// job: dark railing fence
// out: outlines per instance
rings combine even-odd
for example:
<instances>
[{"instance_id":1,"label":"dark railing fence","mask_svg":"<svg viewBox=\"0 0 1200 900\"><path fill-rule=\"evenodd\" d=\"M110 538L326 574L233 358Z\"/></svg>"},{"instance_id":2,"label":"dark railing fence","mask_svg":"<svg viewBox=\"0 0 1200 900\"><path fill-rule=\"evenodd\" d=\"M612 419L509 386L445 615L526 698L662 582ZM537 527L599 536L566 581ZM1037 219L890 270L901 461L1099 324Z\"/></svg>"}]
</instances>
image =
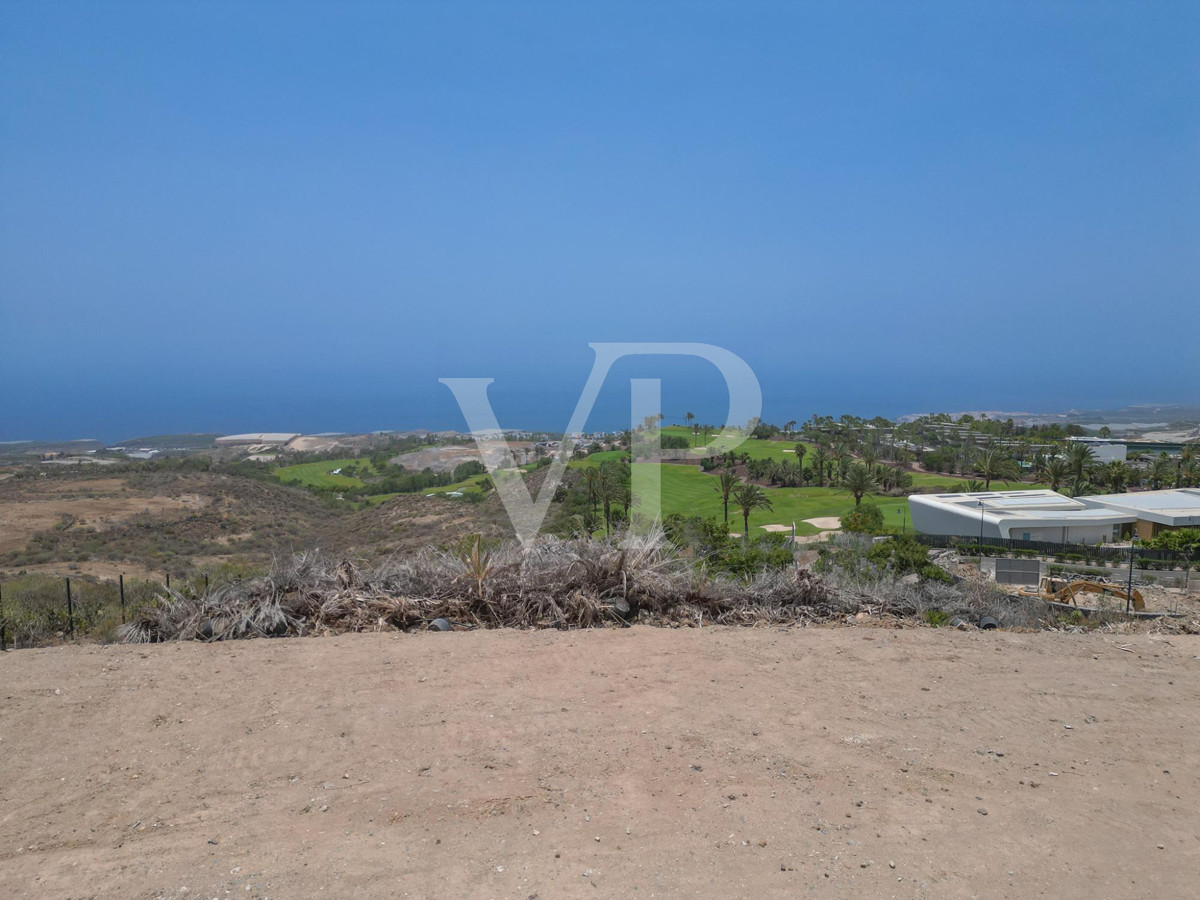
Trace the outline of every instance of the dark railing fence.
<instances>
[{"instance_id":1,"label":"dark railing fence","mask_svg":"<svg viewBox=\"0 0 1200 900\"><path fill-rule=\"evenodd\" d=\"M1067 556L1099 561L1128 562L1131 549L1101 544L1083 544L1061 543L991 537L983 537L982 544L985 553L994 552L995 547L1010 551L1028 551L1047 556ZM936 548L960 548L967 553L981 545L980 538L963 535L941 535L917 533L915 538L926 546ZM1155 549L1136 546L1132 549L1136 559L1165 563L1173 563L1182 567L1200 560L1195 558L1190 559L1182 552L1163 549Z\"/></svg>"}]
</instances>

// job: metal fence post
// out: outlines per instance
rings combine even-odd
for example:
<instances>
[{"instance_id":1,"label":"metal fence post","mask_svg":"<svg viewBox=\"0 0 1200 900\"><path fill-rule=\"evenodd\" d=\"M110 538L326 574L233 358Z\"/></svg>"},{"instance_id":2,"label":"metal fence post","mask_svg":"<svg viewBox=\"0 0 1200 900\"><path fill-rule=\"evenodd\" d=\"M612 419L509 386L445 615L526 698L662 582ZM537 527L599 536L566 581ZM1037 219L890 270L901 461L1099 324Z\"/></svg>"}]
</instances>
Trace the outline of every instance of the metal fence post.
<instances>
[{"instance_id":1,"label":"metal fence post","mask_svg":"<svg viewBox=\"0 0 1200 900\"><path fill-rule=\"evenodd\" d=\"M3 613L2 591L2 587L0 587L0 652L7 650L6 641L6 631L7 623Z\"/></svg>"},{"instance_id":2,"label":"metal fence post","mask_svg":"<svg viewBox=\"0 0 1200 900\"><path fill-rule=\"evenodd\" d=\"M167 589L170 589L170 573L166 571L165 576L165 585Z\"/></svg>"},{"instance_id":3,"label":"metal fence post","mask_svg":"<svg viewBox=\"0 0 1200 900\"><path fill-rule=\"evenodd\" d=\"M66 577L65 581L66 585L66 595L68 615L68 635L74 638L74 628L73 607L70 578Z\"/></svg>"},{"instance_id":4,"label":"metal fence post","mask_svg":"<svg viewBox=\"0 0 1200 900\"><path fill-rule=\"evenodd\" d=\"M123 578L123 574L119 574L119 587L121 610L121 616L122 624L126 624L126 602Z\"/></svg>"},{"instance_id":5,"label":"metal fence post","mask_svg":"<svg viewBox=\"0 0 1200 900\"><path fill-rule=\"evenodd\" d=\"M1132 590L1135 548L1136 538L1131 538L1130 554L1129 559L1129 569L1127 590L1126 615L1130 613L1132 598Z\"/></svg>"}]
</instances>

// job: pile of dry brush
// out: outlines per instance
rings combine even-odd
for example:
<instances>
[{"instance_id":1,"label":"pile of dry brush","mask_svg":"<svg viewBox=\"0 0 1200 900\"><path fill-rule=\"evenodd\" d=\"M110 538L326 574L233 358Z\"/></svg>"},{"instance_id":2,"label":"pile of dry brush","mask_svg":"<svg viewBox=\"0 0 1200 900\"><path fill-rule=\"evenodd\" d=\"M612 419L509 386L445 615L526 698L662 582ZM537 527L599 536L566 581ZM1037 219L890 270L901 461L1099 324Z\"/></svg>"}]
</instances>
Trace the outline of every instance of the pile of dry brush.
<instances>
[{"instance_id":1,"label":"pile of dry brush","mask_svg":"<svg viewBox=\"0 0 1200 900\"><path fill-rule=\"evenodd\" d=\"M166 591L135 621L123 627L121 638L129 643L171 640L220 640L246 637L421 628L441 617L460 627L578 628L639 621L745 625L816 621L844 616L848 610L818 576L797 567L765 572L747 582L709 574L662 539L661 533L623 538L619 545L598 540L541 538L527 549L515 544L490 549L480 538L466 543L456 553L429 549L366 569L312 552L277 561L265 577L231 583L200 597Z\"/></svg>"}]
</instances>

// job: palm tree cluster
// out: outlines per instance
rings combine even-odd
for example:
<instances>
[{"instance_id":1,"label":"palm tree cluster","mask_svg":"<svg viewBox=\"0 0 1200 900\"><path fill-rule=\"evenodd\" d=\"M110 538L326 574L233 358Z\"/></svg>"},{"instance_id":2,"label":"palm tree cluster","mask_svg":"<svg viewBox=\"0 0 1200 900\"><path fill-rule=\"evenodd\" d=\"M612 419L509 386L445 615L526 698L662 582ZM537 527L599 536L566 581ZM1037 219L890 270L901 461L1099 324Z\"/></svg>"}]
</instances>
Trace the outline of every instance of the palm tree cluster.
<instances>
[{"instance_id":1,"label":"palm tree cluster","mask_svg":"<svg viewBox=\"0 0 1200 900\"><path fill-rule=\"evenodd\" d=\"M620 506L624 515L627 520L632 502L629 464L609 460L596 467L590 467L583 469L581 484L589 505L590 519L584 523L585 529L590 534L599 520L599 514L602 509L606 536L612 534L615 507Z\"/></svg>"},{"instance_id":2,"label":"palm tree cluster","mask_svg":"<svg viewBox=\"0 0 1200 900\"><path fill-rule=\"evenodd\" d=\"M1173 459L1164 452L1149 460L1131 453L1129 461L1116 460L1105 462L1098 461L1094 449L1086 443L1072 441L1061 454L1039 456L1035 462L1035 473L1037 480L1054 490L1064 490L1073 496L1104 492L1123 493L1128 487L1144 485L1155 490L1172 487L1200 486L1200 467L1196 462L1196 445L1185 445L1179 457Z\"/></svg>"}]
</instances>

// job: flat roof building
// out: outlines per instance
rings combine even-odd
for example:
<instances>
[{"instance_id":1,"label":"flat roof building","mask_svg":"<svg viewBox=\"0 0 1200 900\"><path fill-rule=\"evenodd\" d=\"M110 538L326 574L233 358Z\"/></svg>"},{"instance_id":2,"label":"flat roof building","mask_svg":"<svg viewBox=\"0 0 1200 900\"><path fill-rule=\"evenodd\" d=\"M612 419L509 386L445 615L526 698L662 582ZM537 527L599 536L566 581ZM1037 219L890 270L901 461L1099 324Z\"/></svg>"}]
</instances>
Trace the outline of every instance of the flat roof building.
<instances>
[{"instance_id":1,"label":"flat roof building","mask_svg":"<svg viewBox=\"0 0 1200 900\"><path fill-rule=\"evenodd\" d=\"M1081 437L1074 436L1069 438L1070 442L1085 444L1091 448L1096 462L1126 461L1128 452L1126 442L1090 436Z\"/></svg>"},{"instance_id":2,"label":"flat roof building","mask_svg":"<svg viewBox=\"0 0 1200 900\"><path fill-rule=\"evenodd\" d=\"M1131 525L1137 518L1135 514L1097 505L1092 506L1050 490L1016 490L963 493L917 494L908 498L914 529L922 533L984 537L1064 543L1104 543L1118 539L1123 526Z\"/></svg>"},{"instance_id":3,"label":"flat roof building","mask_svg":"<svg viewBox=\"0 0 1200 900\"><path fill-rule=\"evenodd\" d=\"M215 438L215 444L221 446L255 444L282 444L300 436L294 433L249 433L247 434L227 435Z\"/></svg>"},{"instance_id":4,"label":"flat roof building","mask_svg":"<svg viewBox=\"0 0 1200 900\"><path fill-rule=\"evenodd\" d=\"M1200 490L1195 487L1080 497L1080 501L1089 507L1104 508L1133 516L1136 522L1137 535L1141 539L1150 538L1164 530L1188 527L1200 527Z\"/></svg>"}]
</instances>

